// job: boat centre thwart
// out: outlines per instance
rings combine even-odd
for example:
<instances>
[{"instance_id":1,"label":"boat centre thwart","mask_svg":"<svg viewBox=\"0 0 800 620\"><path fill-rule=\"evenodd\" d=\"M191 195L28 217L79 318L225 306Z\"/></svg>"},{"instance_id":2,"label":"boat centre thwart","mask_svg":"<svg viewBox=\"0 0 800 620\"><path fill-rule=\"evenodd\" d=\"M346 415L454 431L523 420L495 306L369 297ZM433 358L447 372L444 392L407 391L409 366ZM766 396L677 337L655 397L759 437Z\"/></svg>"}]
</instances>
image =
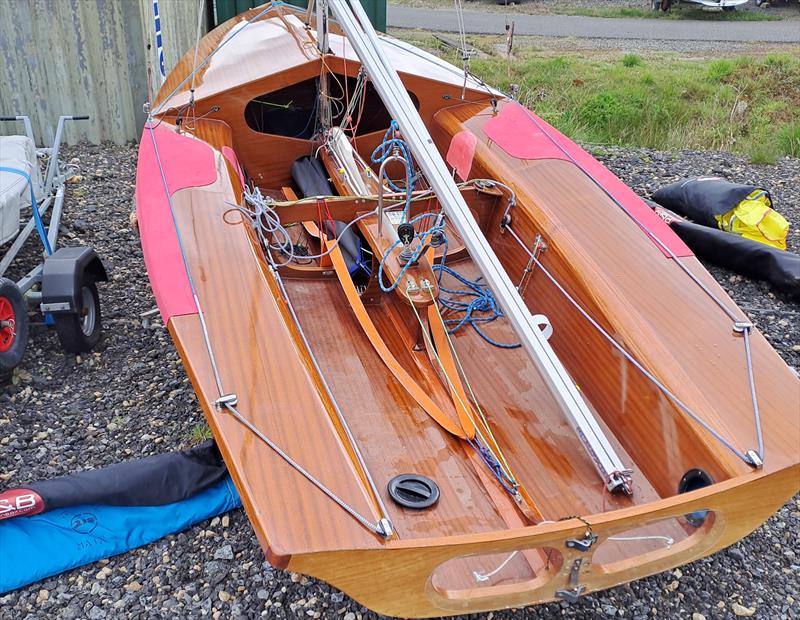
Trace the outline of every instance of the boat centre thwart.
<instances>
[{"instance_id":1,"label":"boat centre thwart","mask_svg":"<svg viewBox=\"0 0 800 620\"><path fill-rule=\"evenodd\" d=\"M800 488L800 381L666 224L598 161L514 99L422 50L374 31L359 2L328 0L305 12L276 1L244 12L201 38L171 72L153 102L140 145L135 195L141 239L152 289L267 558L273 565L324 579L375 611L406 617L437 616L565 600L687 563L729 545L756 528Z\"/></svg>"}]
</instances>

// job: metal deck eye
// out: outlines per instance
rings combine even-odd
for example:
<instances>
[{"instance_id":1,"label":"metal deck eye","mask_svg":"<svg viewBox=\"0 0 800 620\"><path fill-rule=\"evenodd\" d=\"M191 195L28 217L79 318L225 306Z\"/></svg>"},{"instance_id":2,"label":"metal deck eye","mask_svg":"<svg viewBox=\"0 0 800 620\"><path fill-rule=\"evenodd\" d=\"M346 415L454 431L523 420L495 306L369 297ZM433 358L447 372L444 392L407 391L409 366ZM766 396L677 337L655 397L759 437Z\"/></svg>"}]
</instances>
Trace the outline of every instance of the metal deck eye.
<instances>
[{"instance_id":1,"label":"metal deck eye","mask_svg":"<svg viewBox=\"0 0 800 620\"><path fill-rule=\"evenodd\" d=\"M417 474L402 474L391 479L388 485L388 491L390 496L395 502L404 507L419 510L431 507L438 501L440 494L438 485L431 479L425 476Z\"/></svg>"}]
</instances>

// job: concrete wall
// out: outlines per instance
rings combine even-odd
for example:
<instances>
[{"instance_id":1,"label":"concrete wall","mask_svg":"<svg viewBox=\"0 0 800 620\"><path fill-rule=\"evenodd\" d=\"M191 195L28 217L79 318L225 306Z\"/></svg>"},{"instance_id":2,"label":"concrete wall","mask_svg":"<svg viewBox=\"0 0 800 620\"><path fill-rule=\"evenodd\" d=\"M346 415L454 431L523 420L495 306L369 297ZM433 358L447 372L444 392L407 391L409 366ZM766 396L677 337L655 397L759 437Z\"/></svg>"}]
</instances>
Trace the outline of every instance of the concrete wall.
<instances>
[{"instance_id":1,"label":"concrete wall","mask_svg":"<svg viewBox=\"0 0 800 620\"><path fill-rule=\"evenodd\" d=\"M84 138L96 143L107 139L121 144L138 138L145 118L142 107L147 98L147 42L155 43L151 0L0 0L0 115L28 114L31 118L38 145L49 142L59 114L89 114L92 120L68 123L65 138L69 144ZM166 70L170 69L196 39L198 7L203 0L159 0ZM23 133L22 123L0 122L0 134ZM151 54L154 81L158 72L154 48Z\"/></svg>"}]
</instances>

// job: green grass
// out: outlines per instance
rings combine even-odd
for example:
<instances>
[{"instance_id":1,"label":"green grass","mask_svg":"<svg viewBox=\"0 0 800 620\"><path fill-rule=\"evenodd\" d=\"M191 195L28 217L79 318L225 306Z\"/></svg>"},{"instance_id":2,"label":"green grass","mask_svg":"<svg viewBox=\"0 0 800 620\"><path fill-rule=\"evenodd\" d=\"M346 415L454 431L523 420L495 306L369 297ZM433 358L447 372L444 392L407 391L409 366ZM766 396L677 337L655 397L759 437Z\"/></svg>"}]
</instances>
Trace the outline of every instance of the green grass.
<instances>
[{"instance_id":1,"label":"green grass","mask_svg":"<svg viewBox=\"0 0 800 620\"><path fill-rule=\"evenodd\" d=\"M518 47L510 68L501 54L491 53L493 39L476 37L470 42L491 54L487 57L472 59L472 71L488 82L506 90L510 82L521 85L520 100L566 134L584 143L647 147L664 150L688 149L733 151L748 154L755 162L770 162L781 156L800 157L800 58L790 54L710 60L692 59L668 54L644 58L634 54L620 54L589 58L573 53L552 57L536 50ZM449 59L450 52L439 52Z\"/></svg>"},{"instance_id":2,"label":"green grass","mask_svg":"<svg viewBox=\"0 0 800 620\"><path fill-rule=\"evenodd\" d=\"M629 67L634 67L643 64L642 58L636 54L628 53L623 56L621 61L624 66Z\"/></svg>"},{"instance_id":3,"label":"green grass","mask_svg":"<svg viewBox=\"0 0 800 620\"><path fill-rule=\"evenodd\" d=\"M553 12L557 14L610 18L623 18L689 20L740 21L779 21L781 17L761 11L746 11L742 10L730 11L704 11L700 9L691 7L672 8L669 12L655 11L645 8L623 7L610 8L598 7L554 7Z\"/></svg>"},{"instance_id":4,"label":"green grass","mask_svg":"<svg viewBox=\"0 0 800 620\"><path fill-rule=\"evenodd\" d=\"M800 121L781 127L777 134L778 151L784 153L796 158L800 158Z\"/></svg>"},{"instance_id":5,"label":"green grass","mask_svg":"<svg viewBox=\"0 0 800 620\"><path fill-rule=\"evenodd\" d=\"M191 433L191 444L198 444L204 441L213 437L213 435L209 427L204 423L198 423L192 428Z\"/></svg>"}]
</instances>

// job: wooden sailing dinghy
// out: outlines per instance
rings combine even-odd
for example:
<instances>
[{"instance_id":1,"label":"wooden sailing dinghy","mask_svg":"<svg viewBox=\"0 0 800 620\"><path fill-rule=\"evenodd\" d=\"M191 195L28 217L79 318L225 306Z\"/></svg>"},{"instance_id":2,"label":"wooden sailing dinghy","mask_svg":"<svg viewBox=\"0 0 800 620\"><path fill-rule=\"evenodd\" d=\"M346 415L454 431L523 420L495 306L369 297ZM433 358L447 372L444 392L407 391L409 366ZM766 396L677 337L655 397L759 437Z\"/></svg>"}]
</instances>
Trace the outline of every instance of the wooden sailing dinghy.
<instances>
[{"instance_id":1,"label":"wooden sailing dinghy","mask_svg":"<svg viewBox=\"0 0 800 620\"><path fill-rule=\"evenodd\" d=\"M208 33L171 72L154 102L141 140L136 191L142 245L153 292L270 563L326 580L375 611L401 616L434 616L566 600L686 563L722 548L750 533L799 489L800 381L682 243L627 187L579 147L518 103L427 53L373 31L357 1L330 0L334 22L321 7L314 16L277 3L252 9Z\"/></svg>"}]
</instances>

